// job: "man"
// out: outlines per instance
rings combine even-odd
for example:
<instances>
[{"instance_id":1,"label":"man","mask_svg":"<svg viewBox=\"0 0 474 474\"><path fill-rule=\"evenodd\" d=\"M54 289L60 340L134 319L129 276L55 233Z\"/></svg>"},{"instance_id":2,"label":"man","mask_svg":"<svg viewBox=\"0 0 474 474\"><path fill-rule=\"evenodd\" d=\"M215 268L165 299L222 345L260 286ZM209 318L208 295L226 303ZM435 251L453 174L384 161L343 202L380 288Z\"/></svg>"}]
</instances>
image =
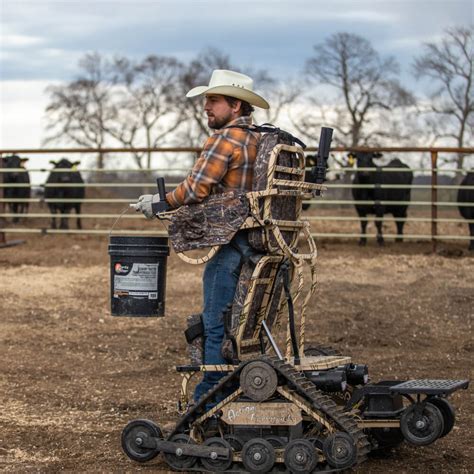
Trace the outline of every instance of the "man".
<instances>
[{"instance_id":1,"label":"man","mask_svg":"<svg viewBox=\"0 0 474 474\"><path fill-rule=\"evenodd\" d=\"M235 190L252 191L253 167L256 158L259 134L241 127L248 127L252 124L251 114L254 110L253 106L268 109L270 105L262 97L253 92L253 82L251 78L243 74L227 70L214 70L208 86L195 87L187 93L187 97L205 96L204 109L208 119L208 126L215 131L206 141L201 154L188 177L172 191L166 194L166 201L172 209L187 204L200 202L211 194ZM226 364L227 362L221 355L220 349L224 336L224 328L222 313L226 306L233 299L239 276L242 260L253 253L248 243L246 231L239 231L229 244L222 246L216 255L206 265L203 277L203 286L204 364ZM195 402L219 381L223 374L214 372L205 372L202 381L197 385L194 395ZM159 196L144 195L140 197L137 207L149 218L154 217L151 207L151 202L159 200Z\"/></svg>"}]
</instances>

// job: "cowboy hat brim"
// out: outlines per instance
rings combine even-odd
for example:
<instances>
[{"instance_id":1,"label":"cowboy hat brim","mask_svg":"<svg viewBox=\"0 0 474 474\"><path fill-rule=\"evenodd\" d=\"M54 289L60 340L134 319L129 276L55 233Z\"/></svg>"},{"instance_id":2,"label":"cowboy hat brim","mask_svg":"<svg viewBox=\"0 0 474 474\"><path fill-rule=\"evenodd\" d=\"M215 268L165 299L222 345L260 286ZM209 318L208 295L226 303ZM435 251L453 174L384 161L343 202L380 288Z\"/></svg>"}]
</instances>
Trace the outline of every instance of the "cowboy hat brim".
<instances>
[{"instance_id":1,"label":"cowboy hat brim","mask_svg":"<svg viewBox=\"0 0 474 474\"><path fill-rule=\"evenodd\" d=\"M187 98L194 97L205 94L212 94L225 95L245 101L252 105L265 109L269 109L270 107L267 101L257 94L247 89L231 86L224 85L213 87L203 86L199 86L192 89L186 94Z\"/></svg>"}]
</instances>

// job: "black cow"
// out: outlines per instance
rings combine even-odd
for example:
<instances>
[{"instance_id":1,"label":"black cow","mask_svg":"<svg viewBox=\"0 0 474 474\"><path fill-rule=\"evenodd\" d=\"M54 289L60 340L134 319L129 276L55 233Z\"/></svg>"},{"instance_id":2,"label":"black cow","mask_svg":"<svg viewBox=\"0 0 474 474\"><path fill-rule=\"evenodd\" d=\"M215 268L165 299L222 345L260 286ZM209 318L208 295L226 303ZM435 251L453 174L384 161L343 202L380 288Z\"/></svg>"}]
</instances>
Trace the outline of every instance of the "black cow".
<instances>
[{"instance_id":1,"label":"black cow","mask_svg":"<svg viewBox=\"0 0 474 474\"><path fill-rule=\"evenodd\" d=\"M459 203L469 203L474 204L474 189L463 189L462 187L458 190L457 201ZM470 220L474 220L474 206L464 206L460 204L458 208L460 213L463 218ZM469 172L464 178L462 182L461 181L461 186L474 186L474 172ZM469 230L471 239L470 240L469 250L474 252L474 222L468 222Z\"/></svg>"},{"instance_id":2,"label":"black cow","mask_svg":"<svg viewBox=\"0 0 474 474\"><path fill-rule=\"evenodd\" d=\"M58 199L62 200L73 199L83 199L85 195L85 187L63 186L54 186L54 184L62 185L75 184L83 184L84 182L79 171L73 169L80 162L70 162L67 158L63 158L59 161L50 161L54 166L46 182L45 191L44 195L45 199ZM55 213L68 214L73 208L77 215L77 228L82 229L81 222L79 215L81 210L81 202L48 202L48 206L52 215L52 221L51 225L54 230L56 227ZM63 215L60 220L60 229L68 229L68 219ZM54 171L54 169L71 169L71 171Z\"/></svg>"},{"instance_id":3,"label":"black cow","mask_svg":"<svg viewBox=\"0 0 474 474\"><path fill-rule=\"evenodd\" d=\"M381 219L375 221L377 232L377 241L379 245L384 245L382 230L382 219L384 214L391 214L396 218L407 218L407 204L381 204L380 201L410 201L413 174L409 167L396 158L383 168L406 168L407 171L385 171L378 166L376 171L366 171L360 170L356 172L353 181L353 185L375 185L375 188L352 188L352 194L355 201L375 201L375 204L354 204L360 218L366 218L368 214L372 214ZM381 157L381 153L367 152L349 153L349 158L357 161L358 168L376 168L373 159ZM366 235L367 219L361 219L361 233L364 235L360 238L359 245L366 245ZM402 241L404 221L396 220L397 234L396 241ZM377 185L406 185L406 188L382 188Z\"/></svg>"},{"instance_id":4,"label":"black cow","mask_svg":"<svg viewBox=\"0 0 474 474\"><path fill-rule=\"evenodd\" d=\"M3 175L3 184L28 185L23 187L11 187L5 186L3 194L5 199L29 199L31 195L30 179L29 174L26 170L24 171L15 171L2 173ZM29 158L21 158L15 154L4 158L3 167L7 168L16 169L24 168L24 165ZM19 213L28 213L29 203L27 202L8 202L9 211L16 214ZM13 222L15 223L19 221L19 217L14 217Z\"/></svg>"}]
</instances>

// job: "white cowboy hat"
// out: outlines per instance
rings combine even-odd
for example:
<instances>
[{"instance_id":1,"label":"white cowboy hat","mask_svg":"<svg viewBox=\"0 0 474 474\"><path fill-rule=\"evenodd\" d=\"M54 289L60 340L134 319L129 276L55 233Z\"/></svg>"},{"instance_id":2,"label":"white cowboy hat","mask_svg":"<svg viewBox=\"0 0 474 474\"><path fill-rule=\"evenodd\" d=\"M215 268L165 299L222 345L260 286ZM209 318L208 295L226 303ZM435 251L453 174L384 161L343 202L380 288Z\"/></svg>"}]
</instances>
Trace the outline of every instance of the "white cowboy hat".
<instances>
[{"instance_id":1,"label":"white cowboy hat","mask_svg":"<svg viewBox=\"0 0 474 474\"><path fill-rule=\"evenodd\" d=\"M253 92L253 80L248 76L234 71L217 69L212 72L208 86L199 86L192 89L186 94L186 97L193 97L205 94L214 94L225 95L246 101L250 104L265 109L269 109L270 107L267 101L257 94Z\"/></svg>"}]
</instances>

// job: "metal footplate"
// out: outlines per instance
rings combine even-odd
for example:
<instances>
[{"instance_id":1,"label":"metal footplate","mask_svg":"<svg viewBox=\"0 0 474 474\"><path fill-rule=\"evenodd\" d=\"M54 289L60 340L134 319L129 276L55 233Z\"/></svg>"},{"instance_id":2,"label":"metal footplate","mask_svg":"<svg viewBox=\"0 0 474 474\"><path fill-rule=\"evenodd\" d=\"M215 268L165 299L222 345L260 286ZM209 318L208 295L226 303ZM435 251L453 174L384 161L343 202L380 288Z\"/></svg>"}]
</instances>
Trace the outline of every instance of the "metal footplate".
<instances>
[{"instance_id":1,"label":"metal footplate","mask_svg":"<svg viewBox=\"0 0 474 474\"><path fill-rule=\"evenodd\" d=\"M446 396L460 389L467 389L469 385L469 380L453 380L423 379L417 379L415 380L409 380L390 387L390 391L393 393L406 394L415 394L438 395Z\"/></svg>"}]
</instances>

